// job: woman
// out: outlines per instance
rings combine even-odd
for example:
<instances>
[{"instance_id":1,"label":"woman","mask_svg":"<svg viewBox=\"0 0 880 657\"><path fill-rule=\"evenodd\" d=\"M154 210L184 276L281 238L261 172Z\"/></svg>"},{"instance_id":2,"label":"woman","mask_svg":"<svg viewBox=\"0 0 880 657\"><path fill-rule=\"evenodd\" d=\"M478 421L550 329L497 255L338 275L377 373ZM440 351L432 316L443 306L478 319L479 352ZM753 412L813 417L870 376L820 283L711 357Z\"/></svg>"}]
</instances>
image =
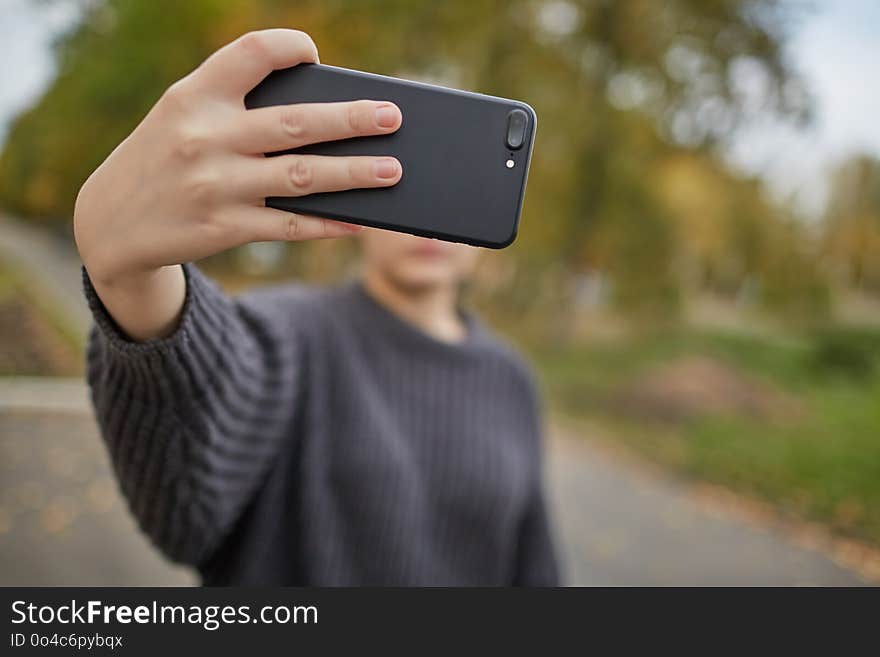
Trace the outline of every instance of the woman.
<instances>
[{"instance_id":1,"label":"woman","mask_svg":"<svg viewBox=\"0 0 880 657\"><path fill-rule=\"evenodd\" d=\"M206 584L265 585L554 585L558 577L542 490L538 406L528 370L475 319L457 310L457 288L473 267L475 249L282 212L265 207L263 198L394 185L403 173L399 161L386 157L261 156L303 144L396 131L404 120L394 104L375 100L244 110L243 96L272 70L319 59L309 36L289 29L250 33L223 48L168 90L140 124L83 185L75 208L75 235L84 265L84 285L96 323L88 353L88 377L99 422L123 491L146 534L172 559L196 566ZM229 299L190 262L249 241L329 239L358 233L363 237L363 275L358 281L336 289L314 290L288 284Z\"/></svg>"}]
</instances>

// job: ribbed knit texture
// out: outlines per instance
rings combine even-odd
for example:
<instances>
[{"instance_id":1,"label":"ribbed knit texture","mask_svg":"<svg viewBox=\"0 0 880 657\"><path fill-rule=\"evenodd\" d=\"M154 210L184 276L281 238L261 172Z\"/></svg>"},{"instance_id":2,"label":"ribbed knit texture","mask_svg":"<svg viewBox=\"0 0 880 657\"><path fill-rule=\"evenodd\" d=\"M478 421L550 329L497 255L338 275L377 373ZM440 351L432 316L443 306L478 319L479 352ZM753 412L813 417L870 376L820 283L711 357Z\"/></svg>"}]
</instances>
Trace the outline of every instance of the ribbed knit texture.
<instances>
[{"instance_id":1,"label":"ribbed knit texture","mask_svg":"<svg viewBox=\"0 0 880 657\"><path fill-rule=\"evenodd\" d=\"M85 292L95 320L88 351L88 377L99 424L123 493L144 532L173 560L194 565L208 585L555 585L559 578L542 489L539 411L531 377L517 356L469 314L467 339L454 345L436 340L400 319L373 300L358 282L324 290L284 284L231 299L193 265L185 265L187 296L178 330L165 339L136 343L127 339L108 315L83 269Z\"/></svg>"}]
</instances>

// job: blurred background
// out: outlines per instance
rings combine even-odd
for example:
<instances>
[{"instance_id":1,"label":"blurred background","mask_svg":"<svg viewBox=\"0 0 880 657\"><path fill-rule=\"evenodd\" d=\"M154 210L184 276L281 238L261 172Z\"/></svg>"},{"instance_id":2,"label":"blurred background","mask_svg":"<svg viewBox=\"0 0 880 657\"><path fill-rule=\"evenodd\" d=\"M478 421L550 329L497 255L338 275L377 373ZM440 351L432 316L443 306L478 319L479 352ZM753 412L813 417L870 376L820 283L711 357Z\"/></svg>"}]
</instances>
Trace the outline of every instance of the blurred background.
<instances>
[{"instance_id":1,"label":"blurred background","mask_svg":"<svg viewBox=\"0 0 880 657\"><path fill-rule=\"evenodd\" d=\"M313 35L324 62L526 100L538 111L540 123L519 238L511 249L485 253L469 302L531 359L542 383L548 415L548 483L570 584L860 584L880 582L880 87L880 5L872 0L476 0L440 2L401 0L0 0L0 584L161 584L193 582L192 574L167 564L143 539L124 508L90 413L82 377L84 340L89 326L70 227L78 187L168 87L218 47L249 29L294 26ZM254 244L200 263L231 291L288 277L332 284L350 272L356 256L352 243Z\"/></svg>"}]
</instances>

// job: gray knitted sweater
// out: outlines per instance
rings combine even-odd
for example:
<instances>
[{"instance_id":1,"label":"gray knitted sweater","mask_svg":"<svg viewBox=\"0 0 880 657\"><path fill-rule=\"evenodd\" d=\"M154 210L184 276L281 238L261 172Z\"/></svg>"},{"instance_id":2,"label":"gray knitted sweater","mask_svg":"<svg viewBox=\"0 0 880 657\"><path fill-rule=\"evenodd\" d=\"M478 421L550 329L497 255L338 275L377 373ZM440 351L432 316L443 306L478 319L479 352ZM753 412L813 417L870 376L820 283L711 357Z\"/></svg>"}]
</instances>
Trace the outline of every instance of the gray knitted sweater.
<instances>
[{"instance_id":1,"label":"gray knitted sweater","mask_svg":"<svg viewBox=\"0 0 880 657\"><path fill-rule=\"evenodd\" d=\"M84 269L85 292L95 320L88 351L87 374L98 419L120 486L144 532L172 559L195 566L208 585L556 585L558 574L542 489L538 407L528 369L475 319L467 315L468 336L462 344L448 344L431 338L378 305L358 283L322 290L293 285L267 288L235 298L228 297L193 265L185 265L187 296L179 328L168 338L139 343L126 339L102 305Z\"/></svg>"}]
</instances>

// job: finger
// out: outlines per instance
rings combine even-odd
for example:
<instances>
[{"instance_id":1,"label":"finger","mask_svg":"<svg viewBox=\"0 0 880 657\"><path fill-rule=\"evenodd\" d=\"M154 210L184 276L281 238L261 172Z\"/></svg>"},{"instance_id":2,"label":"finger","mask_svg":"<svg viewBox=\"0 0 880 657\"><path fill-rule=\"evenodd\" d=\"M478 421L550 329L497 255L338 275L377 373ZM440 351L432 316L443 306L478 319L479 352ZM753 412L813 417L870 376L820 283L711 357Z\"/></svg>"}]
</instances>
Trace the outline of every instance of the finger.
<instances>
[{"instance_id":1,"label":"finger","mask_svg":"<svg viewBox=\"0 0 880 657\"><path fill-rule=\"evenodd\" d=\"M240 211L235 212L236 231L245 242L266 241L302 241L350 236L356 234L362 230L360 226L323 218L298 214L266 207L243 206Z\"/></svg>"},{"instance_id":2,"label":"finger","mask_svg":"<svg viewBox=\"0 0 880 657\"><path fill-rule=\"evenodd\" d=\"M401 126L402 118L399 108L391 102L359 100L347 102L299 104L259 108L247 111L242 115L236 115L234 121L227 131L233 147L239 152L252 154L279 151L315 143L345 139L360 136L373 136L394 132Z\"/></svg>"},{"instance_id":3,"label":"finger","mask_svg":"<svg viewBox=\"0 0 880 657\"><path fill-rule=\"evenodd\" d=\"M319 61L316 47L310 36L301 31L285 29L269 29L245 34L212 54L192 75L208 90L215 91L241 99L272 71L308 62L314 63Z\"/></svg>"},{"instance_id":4,"label":"finger","mask_svg":"<svg viewBox=\"0 0 880 657\"><path fill-rule=\"evenodd\" d=\"M283 155L269 158L253 158L231 184L243 186L238 192L251 199L272 196L296 197L316 193L342 191L347 189L386 187L396 184L401 179L402 167L397 159L390 157L374 157L364 156L338 157L307 155Z\"/></svg>"}]
</instances>

